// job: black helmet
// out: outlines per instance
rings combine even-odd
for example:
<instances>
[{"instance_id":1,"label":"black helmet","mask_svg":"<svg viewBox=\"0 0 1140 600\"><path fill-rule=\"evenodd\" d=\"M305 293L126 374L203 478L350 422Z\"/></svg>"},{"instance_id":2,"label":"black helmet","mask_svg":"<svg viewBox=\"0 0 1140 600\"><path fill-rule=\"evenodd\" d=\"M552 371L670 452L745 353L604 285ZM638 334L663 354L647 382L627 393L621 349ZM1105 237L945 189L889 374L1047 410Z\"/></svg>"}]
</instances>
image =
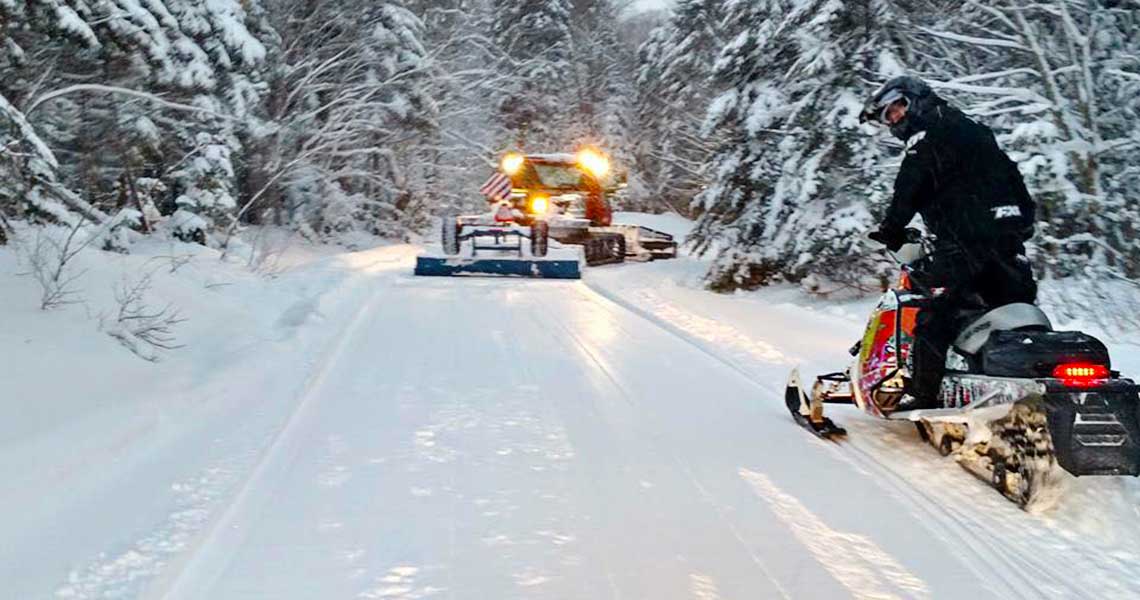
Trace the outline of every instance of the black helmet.
<instances>
[{"instance_id":1,"label":"black helmet","mask_svg":"<svg viewBox=\"0 0 1140 600\"><path fill-rule=\"evenodd\" d=\"M928 116L931 110L945 102L923 80L910 76L899 76L888 81L867 101L860 116L860 123L870 122L888 126L895 137L905 141L915 134L926 129ZM885 119L888 106L900 101L908 108L904 118L892 125Z\"/></svg>"}]
</instances>

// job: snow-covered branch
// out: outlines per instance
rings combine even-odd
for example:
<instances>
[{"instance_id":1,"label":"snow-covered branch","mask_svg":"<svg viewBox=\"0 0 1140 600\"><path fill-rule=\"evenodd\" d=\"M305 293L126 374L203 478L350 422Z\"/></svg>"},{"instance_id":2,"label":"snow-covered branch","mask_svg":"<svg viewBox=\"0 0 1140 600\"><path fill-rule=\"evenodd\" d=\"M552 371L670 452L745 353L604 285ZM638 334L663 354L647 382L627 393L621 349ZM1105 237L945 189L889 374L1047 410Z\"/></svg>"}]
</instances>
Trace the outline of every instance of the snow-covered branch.
<instances>
[{"instance_id":1,"label":"snow-covered branch","mask_svg":"<svg viewBox=\"0 0 1140 600\"><path fill-rule=\"evenodd\" d=\"M43 94L29 104L27 111L29 115L41 106L52 100L75 93L94 92L128 96L141 99L168 109L189 112L201 113L224 120L234 118L202 107L193 106L167 100L155 94L138 90L99 84L76 84Z\"/></svg>"},{"instance_id":2,"label":"snow-covered branch","mask_svg":"<svg viewBox=\"0 0 1140 600\"><path fill-rule=\"evenodd\" d=\"M35 152L38 157L54 169L58 168L59 164L53 152L39 136L34 129L28 122L25 115L15 108L4 96L0 93L0 114L14 125L19 132L24 141L28 143Z\"/></svg>"},{"instance_id":3,"label":"snow-covered branch","mask_svg":"<svg viewBox=\"0 0 1140 600\"><path fill-rule=\"evenodd\" d=\"M946 31L939 31L919 26L919 30L932 36L954 41L968 43L973 45L995 47L1025 51L1030 50L1020 43L1006 39L1000 38L986 38L964 35Z\"/></svg>"}]
</instances>

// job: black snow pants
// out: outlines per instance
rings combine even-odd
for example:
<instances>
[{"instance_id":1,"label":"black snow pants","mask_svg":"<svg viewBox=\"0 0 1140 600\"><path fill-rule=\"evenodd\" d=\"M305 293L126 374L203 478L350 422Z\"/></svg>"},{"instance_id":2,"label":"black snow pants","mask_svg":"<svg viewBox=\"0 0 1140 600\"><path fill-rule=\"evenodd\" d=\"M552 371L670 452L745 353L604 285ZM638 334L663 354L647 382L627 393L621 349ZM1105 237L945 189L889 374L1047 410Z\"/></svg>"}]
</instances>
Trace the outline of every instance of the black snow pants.
<instances>
[{"instance_id":1,"label":"black snow pants","mask_svg":"<svg viewBox=\"0 0 1140 600\"><path fill-rule=\"evenodd\" d=\"M939 246L932 254L916 265L910 276L919 289L931 296L930 304L918 314L912 351L911 395L915 398L915 408L940 408L939 392L948 350L965 324L957 318L963 310L984 308L990 309L1013 303L1032 303L1036 300L1037 286L1021 240L1012 239L974 245L967 248L956 245ZM937 296L930 294L939 288L944 290Z\"/></svg>"}]
</instances>

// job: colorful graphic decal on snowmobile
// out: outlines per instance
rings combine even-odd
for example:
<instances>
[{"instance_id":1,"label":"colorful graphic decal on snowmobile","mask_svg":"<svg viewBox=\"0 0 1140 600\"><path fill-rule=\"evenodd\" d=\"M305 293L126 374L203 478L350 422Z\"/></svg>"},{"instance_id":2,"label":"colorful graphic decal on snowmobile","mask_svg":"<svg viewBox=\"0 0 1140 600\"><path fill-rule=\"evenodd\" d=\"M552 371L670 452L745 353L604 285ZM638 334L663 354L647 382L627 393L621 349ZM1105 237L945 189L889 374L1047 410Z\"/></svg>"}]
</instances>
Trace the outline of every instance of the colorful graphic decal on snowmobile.
<instances>
[{"instance_id":1,"label":"colorful graphic decal on snowmobile","mask_svg":"<svg viewBox=\"0 0 1140 600\"><path fill-rule=\"evenodd\" d=\"M1030 397L1037 397L1046 393L1043 384L1031 379L1003 378L988 376L959 375L954 377L948 377L943 380L941 391L942 404L944 408L963 408L981 401L987 406L1012 404Z\"/></svg>"},{"instance_id":2,"label":"colorful graphic decal on snowmobile","mask_svg":"<svg viewBox=\"0 0 1140 600\"><path fill-rule=\"evenodd\" d=\"M911 351L914 341L914 335L919 309L914 307L903 307L901 310L902 316L901 325L897 333L896 346L898 348L900 359L900 363L905 369L905 373L909 374L912 368Z\"/></svg>"},{"instance_id":3,"label":"colorful graphic decal on snowmobile","mask_svg":"<svg viewBox=\"0 0 1140 600\"><path fill-rule=\"evenodd\" d=\"M881 414L874 400L876 390L885 382L899 375L901 365L903 375L909 373L910 353L913 342L918 309L913 307L899 307L896 294L888 294L872 316L862 342L859 360L859 369L856 383L863 400L874 414Z\"/></svg>"},{"instance_id":4,"label":"colorful graphic decal on snowmobile","mask_svg":"<svg viewBox=\"0 0 1140 600\"><path fill-rule=\"evenodd\" d=\"M871 319L862 346L860 376L858 382L860 392L870 408L877 414L879 412L873 401L875 390L886 380L893 376L897 370L897 365L893 340L896 327L896 309L880 310Z\"/></svg>"}]
</instances>

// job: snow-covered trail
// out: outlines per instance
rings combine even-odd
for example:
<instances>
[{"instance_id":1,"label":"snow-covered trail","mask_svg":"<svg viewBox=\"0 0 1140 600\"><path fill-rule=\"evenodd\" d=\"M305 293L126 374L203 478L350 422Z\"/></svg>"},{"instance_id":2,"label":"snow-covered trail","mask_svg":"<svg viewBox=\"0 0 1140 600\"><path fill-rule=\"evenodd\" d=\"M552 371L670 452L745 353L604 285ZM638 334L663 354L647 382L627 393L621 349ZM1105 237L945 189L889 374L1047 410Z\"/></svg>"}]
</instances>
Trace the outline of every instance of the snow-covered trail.
<instances>
[{"instance_id":1,"label":"snow-covered trail","mask_svg":"<svg viewBox=\"0 0 1140 600\"><path fill-rule=\"evenodd\" d=\"M1140 596L1140 551L1140 481L1130 478L1064 477L1060 503L1041 514L1028 514L1018 509L920 441L910 423L887 423L865 416L852 408L834 407L831 415L849 430L850 437L837 447L851 467L870 475L902 499L908 515L899 515L898 523L878 522L880 528L901 526L912 518L923 522L936 539L967 556L983 581L1007 597L1130 598ZM765 293L718 296L694 288L705 267L689 260L640 266L623 272L613 269L592 271L586 281L591 288L685 338L768 390L764 401L782 406L782 386L791 368L798 365L805 377L842 368L850 359L845 350L860 333L872 299L853 302L814 302L793 289L773 290ZM1128 374L1140 373L1140 347L1117 344L1112 350L1116 365Z\"/></svg>"},{"instance_id":2,"label":"snow-covered trail","mask_svg":"<svg viewBox=\"0 0 1140 600\"><path fill-rule=\"evenodd\" d=\"M6 284L0 328L0 560L0 598L131 598L186 550L248 472L267 442L291 413L305 381L350 318L394 263L402 270L414 249L390 246L381 251L301 260L305 265L266 279L203 254L173 275L143 256L85 254L90 306L68 311L42 312L29 299L35 289L29 278L11 276L11 256L0 253L0 280ZM178 332L182 348L157 365L140 360L95 328L87 314L99 309L99 285L118 281L124 272L156 273L158 296L185 308L190 319Z\"/></svg>"},{"instance_id":3,"label":"snow-covered trail","mask_svg":"<svg viewBox=\"0 0 1140 600\"><path fill-rule=\"evenodd\" d=\"M124 396L55 432L46 428L4 441L0 568L0 597L37 598L904 598L1123 598L1140 596L1140 488L1134 480L1074 479L1061 507L1045 515L1024 514L923 444L908 424L878 422L841 409L834 416L853 433L846 444L823 443L794 426L782 404L782 385L791 365L801 364L806 374L842 367L850 341L859 334L867 303L810 302L791 290L721 297L693 287L704 266L689 259L588 269L582 282L412 277L410 247L401 245L332 258L283 273L250 301L268 310L222 361L163 364L171 382L145 396L123 385ZM1135 372L1140 354L1122 347L1123 370Z\"/></svg>"},{"instance_id":4,"label":"snow-covered trail","mask_svg":"<svg viewBox=\"0 0 1140 600\"><path fill-rule=\"evenodd\" d=\"M211 528L149 591L157 598L422 598L736 598L1009 596L979 580L966 554L940 543L902 506L896 493L850 465L831 445L806 437L760 397L764 390L703 350L576 283L487 280L428 280L399 276L365 307L309 386L295 413Z\"/></svg>"}]
</instances>

